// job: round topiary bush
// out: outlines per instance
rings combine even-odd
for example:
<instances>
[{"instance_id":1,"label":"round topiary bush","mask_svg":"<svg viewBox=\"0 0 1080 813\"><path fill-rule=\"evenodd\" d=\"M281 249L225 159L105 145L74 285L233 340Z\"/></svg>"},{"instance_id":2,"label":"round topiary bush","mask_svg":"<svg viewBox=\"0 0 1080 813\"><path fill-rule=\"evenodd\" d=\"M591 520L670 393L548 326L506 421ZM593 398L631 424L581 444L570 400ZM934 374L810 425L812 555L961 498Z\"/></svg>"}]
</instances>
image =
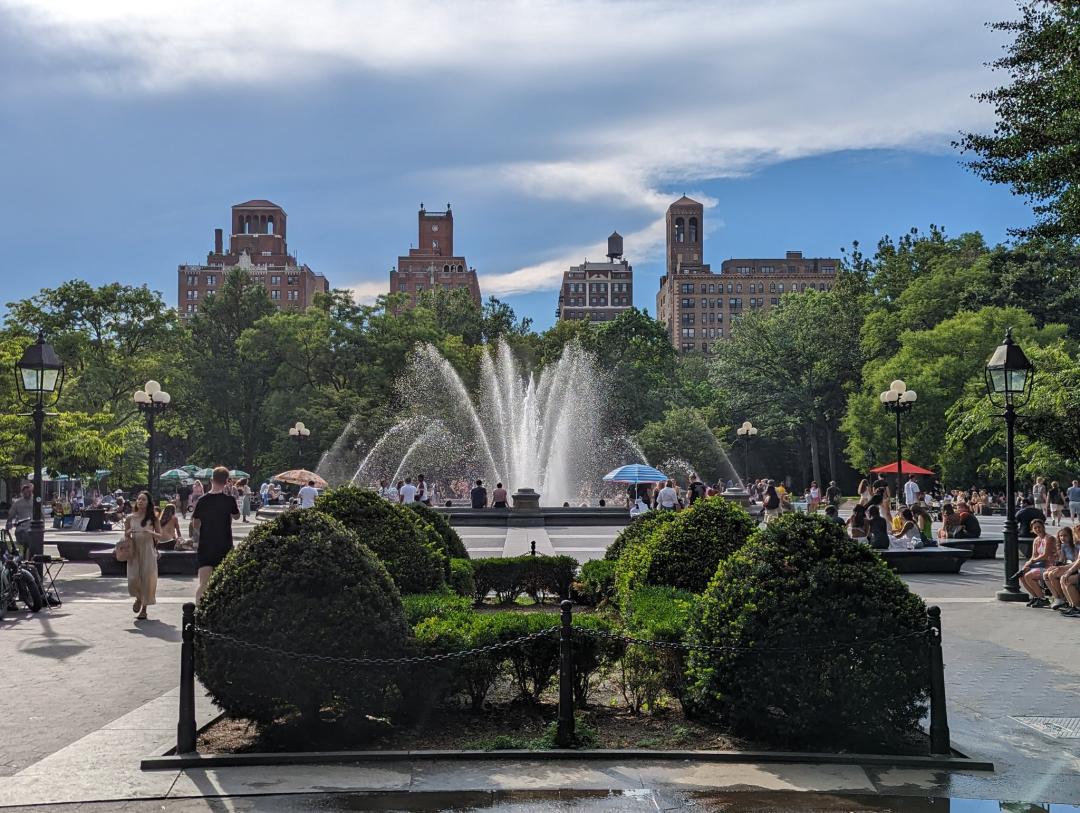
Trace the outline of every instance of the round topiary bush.
<instances>
[{"instance_id":1,"label":"round topiary bush","mask_svg":"<svg viewBox=\"0 0 1080 813\"><path fill-rule=\"evenodd\" d=\"M624 548L616 569L617 594L621 604L633 590L646 585L665 585L699 593L704 590L719 563L740 548L754 530L754 522L743 508L721 497L711 497L697 502L690 508L675 513L675 518L657 525L649 535Z\"/></svg>"},{"instance_id":2,"label":"round topiary bush","mask_svg":"<svg viewBox=\"0 0 1080 813\"><path fill-rule=\"evenodd\" d=\"M879 749L897 745L911 735L923 715L929 686L925 606L866 544L849 539L842 528L821 517L788 514L758 532L747 545L720 564L691 621L688 643L736 649L723 652L691 651L687 673L696 710L728 725L735 733L783 747Z\"/></svg>"},{"instance_id":3,"label":"round topiary bush","mask_svg":"<svg viewBox=\"0 0 1080 813\"><path fill-rule=\"evenodd\" d=\"M650 536L656 528L673 520L678 516L678 512L673 511L651 510L635 518L621 530L605 553L605 559L615 561L619 559L623 550Z\"/></svg>"},{"instance_id":4,"label":"round topiary bush","mask_svg":"<svg viewBox=\"0 0 1080 813\"><path fill-rule=\"evenodd\" d=\"M442 513L419 502L414 501L406 506L417 512L423 520L433 528L441 539L441 548L445 556L449 559L456 558L465 559L469 558L467 550L460 536L451 525L448 518Z\"/></svg>"},{"instance_id":5,"label":"round topiary bush","mask_svg":"<svg viewBox=\"0 0 1080 813\"><path fill-rule=\"evenodd\" d=\"M244 641L297 653L347 657L391 657L404 652L409 633L398 592L382 562L342 524L322 513L307 510L289 512L257 528L214 572L196 614L197 626ZM216 703L231 716L249 719L263 725L298 713L309 724L327 715L380 715L393 700L392 675L384 668L353 668L261 651L226 640L200 635L196 639L196 672Z\"/></svg>"},{"instance_id":6,"label":"round topiary bush","mask_svg":"<svg viewBox=\"0 0 1080 813\"><path fill-rule=\"evenodd\" d=\"M445 584L450 564L442 551L442 541L435 529L423 521L418 513L399 505L391 503L374 493L351 486L343 486L325 492L316 499L314 508L340 521L350 530L382 560L401 593L424 593L439 589Z\"/></svg>"}]
</instances>

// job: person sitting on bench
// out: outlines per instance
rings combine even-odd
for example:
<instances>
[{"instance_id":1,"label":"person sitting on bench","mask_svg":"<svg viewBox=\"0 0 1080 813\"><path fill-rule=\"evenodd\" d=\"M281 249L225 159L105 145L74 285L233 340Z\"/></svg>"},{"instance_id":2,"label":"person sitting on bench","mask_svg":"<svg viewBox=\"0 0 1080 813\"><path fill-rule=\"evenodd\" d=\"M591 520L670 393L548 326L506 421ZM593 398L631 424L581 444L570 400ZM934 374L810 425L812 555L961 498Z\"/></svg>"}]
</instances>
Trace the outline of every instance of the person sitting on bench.
<instances>
[{"instance_id":1,"label":"person sitting on bench","mask_svg":"<svg viewBox=\"0 0 1080 813\"><path fill-rule=\"evenodd\" d=\"M1031 597L1027 606L1039 608L1049 607L1050 603L1044 596L1045 588L1043 577L1047 570L1058 562L1058 540L1046 533L1044 520L1033 519L1030 526L1033 534L1032 553L1021 569L1020 576L1021 584Z\"/></svg>"},{"instance_id":2,"label":"person sitting on bench","mask_svg":"<svg viewBox=\"0 0 1080 813\"><path fill-rule=\"evenodd\" d=\"M977 517L968 504L961 502L958 506L958 525L952 533L952 538L959 539L978 539L981 535L981 527Z\"/></svg>"},{"instance_id":3,"label":"person sitting on bench","mask_svg":"<svg viewBox=\"0 0 1080 813\"><path fill-rule=\"evenodd\" d=\"M887 550L890 546L890 535L888 524L881 514L880 506L871 504L867 511L868 518L867 522L868 528L867 540L871 547L881 550Z\"/></svg>"}]
</instances>

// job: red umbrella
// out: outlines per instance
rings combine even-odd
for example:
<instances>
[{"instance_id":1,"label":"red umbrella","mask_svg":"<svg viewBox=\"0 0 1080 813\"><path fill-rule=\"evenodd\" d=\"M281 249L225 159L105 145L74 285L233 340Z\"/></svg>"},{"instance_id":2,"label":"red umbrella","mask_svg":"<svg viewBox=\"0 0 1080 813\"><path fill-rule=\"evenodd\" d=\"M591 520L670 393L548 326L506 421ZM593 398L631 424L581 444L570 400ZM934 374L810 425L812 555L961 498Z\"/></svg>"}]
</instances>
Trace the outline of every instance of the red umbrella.
<instances>
[{"instance_id":1,"label":"red umbrella","mask_svg":"<svg viewBox=\"0 0 1080 813\"><path fill-rule=\"evenodd\" d=\"M906 460L901 460L901 472L905 474L926 475L934 475L933 471L922 468L915 465ZM883 473L881 474L896 473L897 468L896 463L892 462L869 470L872 473Z\"/></svg>"}]
</instances>

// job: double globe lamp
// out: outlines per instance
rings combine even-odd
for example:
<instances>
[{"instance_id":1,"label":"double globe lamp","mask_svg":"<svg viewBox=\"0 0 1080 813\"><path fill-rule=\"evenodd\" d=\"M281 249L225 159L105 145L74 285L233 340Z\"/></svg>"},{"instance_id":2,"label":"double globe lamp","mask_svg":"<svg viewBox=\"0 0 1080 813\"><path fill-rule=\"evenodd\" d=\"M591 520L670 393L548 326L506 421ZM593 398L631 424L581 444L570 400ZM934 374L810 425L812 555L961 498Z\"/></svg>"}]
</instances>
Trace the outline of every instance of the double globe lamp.
<instances>
[{"instance_id":1,"label":"double globe lamp","mask_svg":"<svg viewBox=\"0 0 1080 813\"><path fill-rule=\"evenodd\" d=\"M895 413L896 419L896 495L898 502L902 493L901 471L903 458L902 453L901 414L911 411L917 399L916 391L908 389L906 383L902 380L898 379L891 382L889 389L879 394L879 399L887 412Z\"/></svg>"},{"instance_id":2,"label":"double globe lamp","mask_svg":"<svg viewBox=\"0 0 1080 813\"><path fill-rule=\"evenodd\" d=\"M162 389L160 384L154 380L149 380L144 384L143 388L135 391L133 395L133 400L139 410L145 417L148 436L148 490L153 501L155 493L155 417L166 409L171 402L171 395Z\"/></svg>"},{"instance_id":3,"label":"double globe lamp","mask_svg":"<svg viewBox=\"0 0 1080 813\"><path fill-rule=\"evenodd\" d=\"M748 420L743 422L736 432L737 436L741 438L743 442L744 452L744 490L749 491L750 483L748 463L748 454L750 439L758 434L758 429Z\"/></svg>"}]
</instances>

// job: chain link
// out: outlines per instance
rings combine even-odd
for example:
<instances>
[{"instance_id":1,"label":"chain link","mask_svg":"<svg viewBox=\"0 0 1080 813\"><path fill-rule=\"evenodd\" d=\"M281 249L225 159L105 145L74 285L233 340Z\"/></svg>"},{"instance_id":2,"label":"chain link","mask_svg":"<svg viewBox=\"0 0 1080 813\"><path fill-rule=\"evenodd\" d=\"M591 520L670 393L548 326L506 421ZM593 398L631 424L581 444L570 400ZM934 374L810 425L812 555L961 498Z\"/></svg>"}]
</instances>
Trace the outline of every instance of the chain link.
<instances>
[{"instance_id":1,"label":"chain link","mask_svg":"<svg viewBox=\"0 0 1080 813\"><path fill-rule=\"evenodd\" d=\"M933 632L932 627L875 640L833 644L819 647L783 648L764 648L702 645L640 638L582 627L575 627L574 630L585 634L658 649L728 653L761 654L777 653L788 654L849 650L918 637L924 637Z\"/></svg>"},{"instance_id":2,"label":"chain link","mask_svg":"<svg viewBox=\"0 0 1080 813\"><path fill-rule=\"evenodd\" d=\"M219 640L241 647L270 655L291 657L318 663L357 666L390 666L442 662L454 659L484 654L512 647L551 635L560 628L555 626L510 640L472 649L432 655L412 656L393 658L358 658L324 655L294 651L246 641L229 634L217 632L195 625L194 630L196 635L208 640Z\"/></svg>"}]
</instances>

